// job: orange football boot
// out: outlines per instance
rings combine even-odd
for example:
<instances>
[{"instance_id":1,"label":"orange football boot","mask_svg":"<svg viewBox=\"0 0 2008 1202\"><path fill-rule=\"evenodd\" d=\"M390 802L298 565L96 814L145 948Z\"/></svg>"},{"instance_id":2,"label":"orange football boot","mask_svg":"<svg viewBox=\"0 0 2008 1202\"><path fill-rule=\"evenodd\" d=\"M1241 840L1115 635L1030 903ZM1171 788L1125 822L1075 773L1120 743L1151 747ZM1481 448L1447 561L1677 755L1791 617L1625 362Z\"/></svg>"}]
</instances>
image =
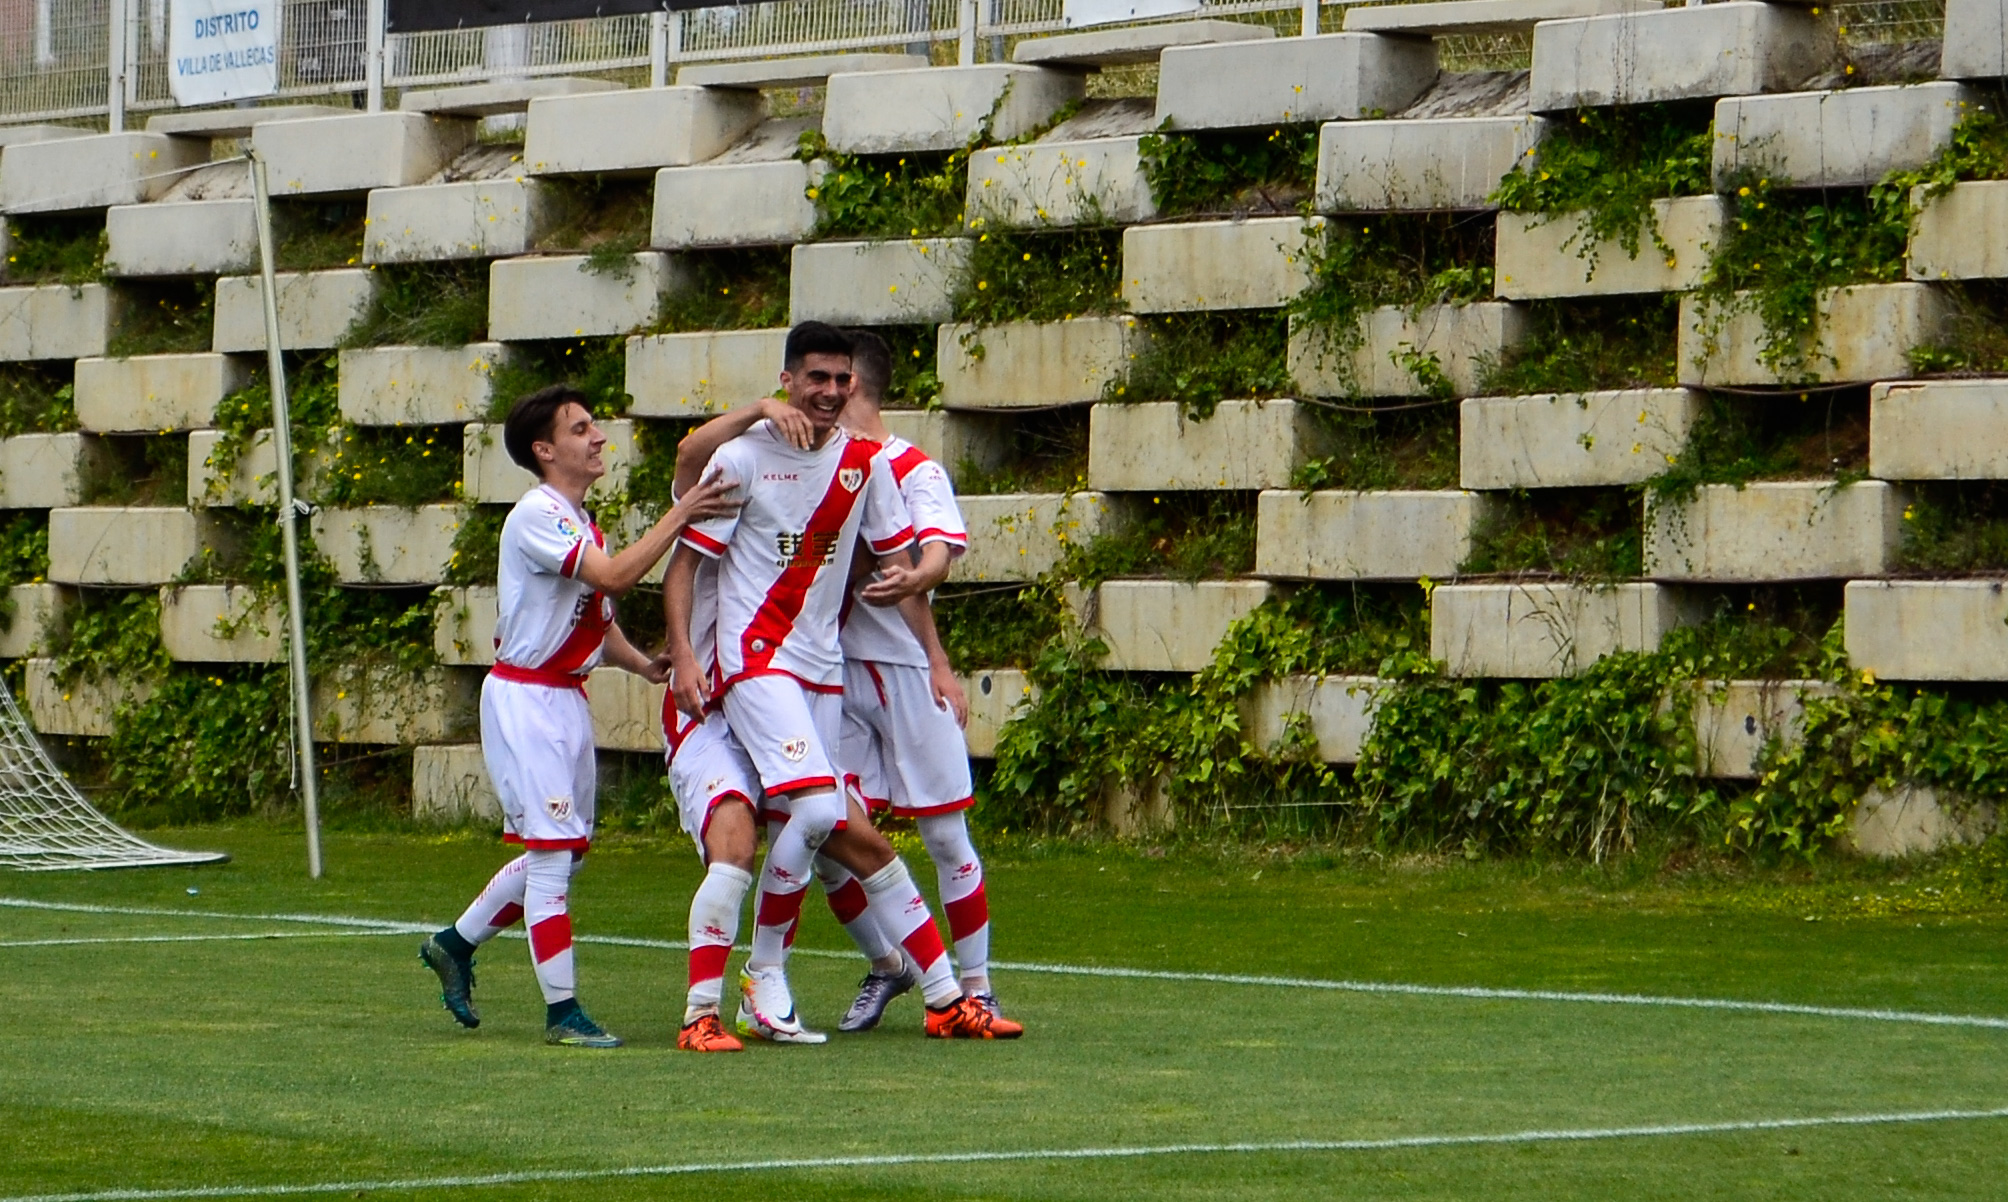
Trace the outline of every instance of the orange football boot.
<instances>
[{"instance_id":1,"label":"orange football boot","mask_svg":"<svg viewBox=\"0 0 2008 1202\"><path fill-rule=\"evenodd\" d=\"M944 1009L926 1008L925 1033L929 1038L1016 1039L1023 1034L1023 1025L994 1013L976 997L966 995Z\"/></svg>"},{"instance_id":2,"label":"orange football boot","mask_svg":"<svg viewBox=\"0 0 2008 1202\"><path fill-rule=\"evenodd\" d=\"M703 1052L736 1052L744 1050L742 1042L724 1030L717 1013L706 1013L681 1027L676 1044L680 1050Z\"/></svg>"}]
</instances>

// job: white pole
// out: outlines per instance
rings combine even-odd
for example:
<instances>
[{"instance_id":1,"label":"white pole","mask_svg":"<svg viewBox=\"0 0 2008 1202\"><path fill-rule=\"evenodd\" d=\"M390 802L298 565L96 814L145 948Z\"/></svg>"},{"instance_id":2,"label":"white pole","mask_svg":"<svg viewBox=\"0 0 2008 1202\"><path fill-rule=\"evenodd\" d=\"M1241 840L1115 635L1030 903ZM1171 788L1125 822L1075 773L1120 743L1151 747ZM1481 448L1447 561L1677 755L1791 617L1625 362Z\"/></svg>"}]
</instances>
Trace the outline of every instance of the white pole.
<instances>
[{"instance_id":1,"label":"white pole","mask_svg":"<svg viewBox=\"0 0 2008 1202\"><path fill-rule=\"evenodd\" d=\"M126 45L128 32L125 0L109 0L107 11L108 129L115 134L124 130L126 103L125 89L128 66Z\"/></svg>"},{"instance_id":2,"label":"white pole","mask_svg":"<svg viewBox=\"0 0 2008 1202\"><path fill-rule=\"evenodd\" d=\"M979 17L978 0L960 0L958 22L958 65L970 66L975 64L975 58Z\"/></svg>"},{"instance_id":3,"label":"white pole","mask_svg":"<svg viewBox=\"0 0 2008 1202\"><path fill-rule=\"evenodd\" d=\"M1320 0L1302 0L1302 21L1301 30L1302 36L1309 37L1318 36L1320 27Z\"/></svg>"},{"instance_id":4,"label":"white pole","mask_svg":"<svg viewBox=\"0 0 2008 1202\"><path fill-rule=\"evenodd\" d=\"M366 37L365 58L366 106L369 113L383 112L386 67L387 15L387 0L365 0L366 12Z\"/></svg>"},{"instance_id":5,"label":"white pole","mask_svg":"<svg viewBox=\"0 0 2008 1202\"><path fill-rule=\"evenodd\" d=\"M319 879L323 872L319 823L317 783L301 589L287 387L281 350L272 229L265 161L254 148L248 151L254 195L261 263L261 280L268 358L279 505L287 587L289 668L310 877Z\"/></svg>"},{"instance_id":6,"label":"white pole","mask_svg":"<svg viewBox=\"0 0 2008 1202\"><path fill-rule=\"evenodd\" d=\"M666 11L658 9L650 13L649 30L650 88L664 88L668 81L668 25L671 15Z\"/></svg>"}]
</instances>

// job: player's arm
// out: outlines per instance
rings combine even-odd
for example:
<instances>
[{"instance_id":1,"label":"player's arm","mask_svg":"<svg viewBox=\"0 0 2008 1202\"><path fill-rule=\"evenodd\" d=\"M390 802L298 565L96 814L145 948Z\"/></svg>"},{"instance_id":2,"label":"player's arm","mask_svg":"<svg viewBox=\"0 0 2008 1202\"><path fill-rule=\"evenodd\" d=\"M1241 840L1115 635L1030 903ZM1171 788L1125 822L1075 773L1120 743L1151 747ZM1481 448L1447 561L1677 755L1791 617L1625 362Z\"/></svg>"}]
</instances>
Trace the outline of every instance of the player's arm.
<instances>
[{"instance_id":1,"label":"player's arm","mask_svg":"<svg viewBox=\"0 0 2008 1202\"><path fill-rule=\"evenodd\" d=\"M931 689L937 705L952 712L959 726L967 728L968 706L966 693L955 674L939 635L928 600L923 594L904 598L898 605L899 612L926 652L928 660Z\"/></svg>"},{"instance_id":2,"label":"player's arm","mask_svg":"<svg viewBox=\"0 0 2008 1202\"><path fill-rule=\"evenodd\" d=\"M612 557L589 541L583 544L575 577L609 596L620 597L633 588L667 552L687 527L710 519L732 515L740 505L732 495L738 484L726 479L722 471L715 474L681 494L679 500L636 542Z\"/></svg>"},{"instance_id":3,"label":"player's arm","mask_svg":"<svg viewBox=\"0 0 2008 1202\"><path fill-rule=\"evenodd\" d=\"M665 576L664 600L672 697L678 710L695 719L702 717L703 708L708 698L702 671L690 642L689 630L694 606L697 569L700 565L700 554L687 545L678 545L672 555Z\"/></svg>"},{"instance_id":4,"label":"player's arm","mask_svg":"<svg viewBox=\"0 0 2008 1202\"><path fill-rule=\"evenodd\" d=\"M633 645L616 622L606 632L604 647L604 660L607 664L631 672L657 684L666 682L669 677L669 661L667 656L652 657Z\"/></svg>"},{"instance_id":5,"label":"player's arm","mask_svg":"<svg viewBox=\"0 0 2008 1202\"><path fill-rule=\"evenodd\" d=\"M907 598L921 596L931 591L946 580L953 559L949 545L940 541L929 541L923 545L917 563L904 553L880 558L881 578L863 586L859 594L867 603L882 606L898 604Z\"/></svg>"},{"instance_id":6,"label":"player's arm","mask_svg":"<svg viewBox=\"0 0 2008 1202\"><path fill-rule=\"evenodd\" d=\"M703 468L725 444L745 433L761 420L771 421L786 440L799 449L808 449L813 439L813 429L806 415L784 402L771 398L763 398L716 417L687 434L678 444L674 487L679 495L695 485Z\"/></svg>"}]
</instances>

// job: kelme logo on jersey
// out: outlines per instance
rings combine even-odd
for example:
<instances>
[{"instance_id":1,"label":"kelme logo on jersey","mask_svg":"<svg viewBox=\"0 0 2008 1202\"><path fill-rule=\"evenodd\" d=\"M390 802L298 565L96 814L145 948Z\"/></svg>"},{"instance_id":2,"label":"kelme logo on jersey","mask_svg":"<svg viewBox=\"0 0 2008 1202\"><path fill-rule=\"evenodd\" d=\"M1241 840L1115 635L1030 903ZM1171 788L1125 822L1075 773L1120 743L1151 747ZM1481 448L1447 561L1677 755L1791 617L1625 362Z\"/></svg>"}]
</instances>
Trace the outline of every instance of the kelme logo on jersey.
<instances>
[{"instance_id":1,"label":"kelme logo on jersey","mask_svg":"<svg viewBox=\"0 0 2008 1202\"><path fill-rule=\"evenodd\" d=\"M778 555L776 567L812 567L832 563L839 539L839 531L819 530L808 532L780 532L775 536Z\"/></svg>"},{"instance_id":2,"label":"kelme logo on jersey","mask_svg":"<svg viewBox=\"0 0 2008 1202\"><path fill-rule=\"evenodd\" d=\"M805 758L809 748L808 739L799 737L783 741L780 745L780 749L783 756L792 762L798 762Z\"/></svg>"},{"instance_id":3,"label":"kelme logo on jersey","mask_svg":"<svg viewBox=\"0 0 2008 1202\"><path fill-rule=\"evenodd\" d=\"M856 492L862 485L864 481L864 473L862 469L853 467L839 468L837 479L840 485L848 492Z\"/></svg>"}]
</instances>

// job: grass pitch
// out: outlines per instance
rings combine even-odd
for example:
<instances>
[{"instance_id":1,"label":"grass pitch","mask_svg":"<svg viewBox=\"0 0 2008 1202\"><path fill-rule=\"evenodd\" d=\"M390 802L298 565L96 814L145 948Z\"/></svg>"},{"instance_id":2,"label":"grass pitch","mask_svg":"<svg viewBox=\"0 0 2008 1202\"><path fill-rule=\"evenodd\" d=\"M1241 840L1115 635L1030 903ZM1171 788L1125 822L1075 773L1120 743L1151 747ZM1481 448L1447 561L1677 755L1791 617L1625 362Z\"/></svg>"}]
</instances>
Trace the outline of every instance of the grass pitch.
<instances>
[{"instance_id":1,"label":"grass pitch","mask_svg":"<svg viewBox=\"0 0 2008 1202\"><path fill-rule=\"evenodd\" d=\"M1249 1144L1260 1150L913 1164L878 1163L369 1189L372 1198L1080 1198L2001 1198L2008 1161L2008 1118L1295 1151L1273 1144L1620 1129L2008 1107L2008 1028L1536 999L1379 994L1198 980L998 971L999 992L1029 1033L1015 1045L924 1041L917 1002L903 998L882 1030L815 1048L755 1047L736 1057L676 1053L685 960L657 946L581 945L582 1000L631 1046L602 1055L546 1048L525 944L501 940L481 955L481 1030L454 1028L414 955L418 938L230 915L318 914L443 925L507 853L479 836L339 835L329 839L327 880L306 881L297 835L256 827L163 832L162 841L232 851L225 868L82 875L0 874L0 898L175 911L166 915L0 907L0 1002L14 1021L0 1053L0 1202L35 1195L338 1185L345 1196L371 1183L801 1159ZM2008 1018L2008 928L1998 915L1829 919L1749 912L1677 888L1586 891L1504 867L1403 872L1016 846L989 860L997 958L1020 963L1752 1000ZM677 941L697 869L686 843L627 841L597 850L573 892L579 934ZM851 958L798 957L797 1001L812 1022L833 1025L862 970ZM816 902L800 946L836 952L844 938Z\"/></svg>"}]
</instances>

